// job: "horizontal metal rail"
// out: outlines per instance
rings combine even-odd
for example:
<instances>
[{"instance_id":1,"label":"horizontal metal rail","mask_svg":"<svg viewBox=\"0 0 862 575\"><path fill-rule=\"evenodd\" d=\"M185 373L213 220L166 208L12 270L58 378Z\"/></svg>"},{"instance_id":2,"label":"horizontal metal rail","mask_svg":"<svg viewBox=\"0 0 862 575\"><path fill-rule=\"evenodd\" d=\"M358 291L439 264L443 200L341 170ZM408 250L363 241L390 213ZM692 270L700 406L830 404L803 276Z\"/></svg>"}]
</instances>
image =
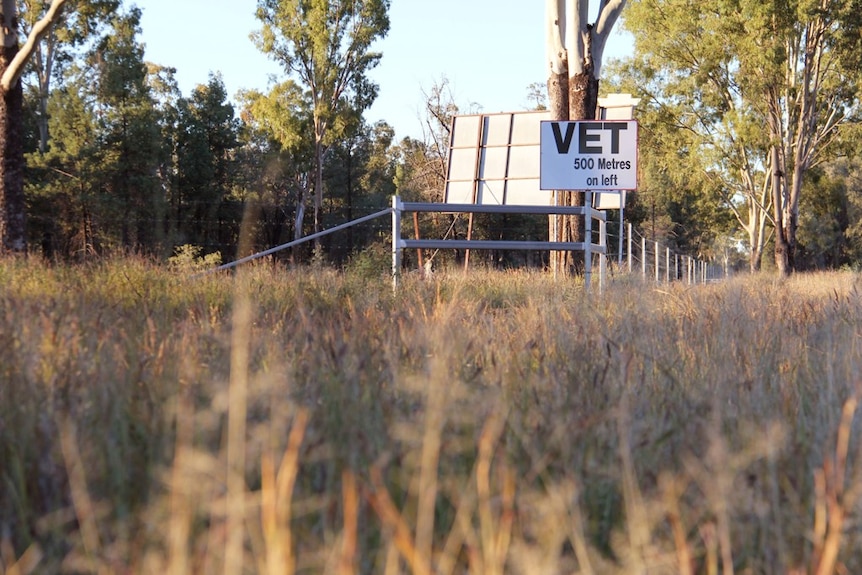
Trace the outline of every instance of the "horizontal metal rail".
<instances>
[{"instance_id":1,"label":"horizontal metal rail","mask_svg":"<svg viewBox=\"0 0 862 575\"><path fill-rule=\"evenodd\" d=\"M507 214L570 215L584 215L588 213L595 219L606 221L606 213L589 207L581 206L529 206L507 205L465 204L449 204L417 202L399 202L399 207L402 211L409 212L465 213L496 213Z\"/></svg>"},{"instance_id":2,"label":"horizontal metal rail","mask_svg":"<svg viewBox=\"0 0 862 575\"><path fill-rule=\"evenodd\" d=\"M392 268L393 288L397 288L403 250L408 248L417 249L435 249L493 250L584 251L585 263L584 270L585 284L589 290L592 271L592 254L600 254L600 288L604 284L605 268L604 258L607 254L606 229L607 213L593 208L591 202L591 194L587 193L585 206L536 205L532 206L508 205L458 204L415 202L404 202L397 196L392 197ZM405 212L460 213L472 214L477 213L560 215L582 216L585 220L584 232L588 242L573 242L496 240L408 239L400 237L402 214ZM599 220L600 244L592 243L592 220Z\"/></svg>"},{"instance_id":3,"label":"horizontal metal rail","mask_svg":"<svg viewBox=\"0 0 862 575\"><path fill-rule=\"evenodd\" d=\"M432 249L467 249L490 250L496 249L505 250L540 250L563 251L584 251L586 246L585 242L518 241L512 240L430 240L400 239L397 248L417 249L421 248ZM591 252L605 254L605 246L592 244Z\"/></svg>"}]
</instances>

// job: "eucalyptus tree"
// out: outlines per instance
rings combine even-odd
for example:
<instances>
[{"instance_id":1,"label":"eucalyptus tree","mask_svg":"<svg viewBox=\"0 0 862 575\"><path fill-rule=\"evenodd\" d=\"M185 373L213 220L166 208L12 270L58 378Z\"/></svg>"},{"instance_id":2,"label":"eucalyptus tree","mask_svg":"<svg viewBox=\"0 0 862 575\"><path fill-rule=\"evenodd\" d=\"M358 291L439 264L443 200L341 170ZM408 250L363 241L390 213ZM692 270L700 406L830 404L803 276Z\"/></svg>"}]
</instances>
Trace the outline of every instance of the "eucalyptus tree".
<instances>
[{"instance_id":1,"label":"eucalyptus tree","mask_svg":"<svg viewBox=\"0 0 862 575\"><path fill-rule=\"evenodd\" d=\"M302 227L307 199L313 190L316 172L316 146L305 136L314 131L312 105L303 88L295 81L289 79L271 87L267 93L254 90L241 93L243 119L251 140L259 140L258 149L267 159L251 189L256 190L262 216L269 218L276 228L281 228L283 212L286 205L294 205L293 240L302 237Z\"/></svg>"},{"instance_id":2,"label":"eucalyptus tree","mask_svg":"<svg viewBox=\"0 0 862 575\"><path fill-rule=\"evenodd\" d=\"M1 0L0 5L0 42L2 49L0 56L0 252L22 252L26 250L25 204L24 195L24 146L23 90L20 78L39 41L47 34L53 24L59 17L66 0L53 0L47 10L33 26L23 47L19 47L19 20L16 0Z\"/></svg>"},{"instance_id":3,"label":"eucalyptus tree","mask_svg":"<svg viewBox=\"0 0 862 575\"><path fill-rule=\"evenodd\" d=\"M39 134L39 150L45 153L49 137L47 104L54 78L62 76L62 69L74 60L76 51L97 35L121 5L121 0L66 0L65 9L59 13L53 25L46 30L40 41L34 44L33 53L25 74L25 81L33 85L37 94L36 117ZM27 36L35 27L52 2L45 0L19 0L21 25L23 33Z\"/></svg>"},{"instance_id":4,"label":"eucalyptus tree","mask_svg":"<svg viewBox=\"0 0 862 575\"><path fill-rule=\"evenodd\" d=\"M795 269L800 198L807 169L822 163L824 146L836 137L840 126L852 117L859 118L859 96L862 79L859 50L862 46L862 2L841 0L788 2L778 10L761 15L765 30L759 38L773 57L767 63L768 76L776 80L764 86L767 97L767 123L770 135L770 156L775 234L775 260L780 273L786 275Z\"/></svg>"},{"instance_id":5,"label":"eucalyptus tree","mask_svg":"<svg viewBox=\"0 0 862 575\"><path fill-rule=\"evenodd\" d=\"M546 55L548 66L548 105L552 119L557 121L595 119L599 93L599 81L603 60L604 50L612 30L626 5L626 0L603 0L599 3L596 20L592 24L589 20L590 0L546 0ZM554 225L561 220L552 216L549 223L549 235L557 241L571 241L582 238L583 234L578 218L563 218L564 225ZM583 205L583 194L563 191L560 203L571 205ZM552 258L552 266L560 266L563 258Z\"/></svg>"},{"instance_id":6,"label":"eucalyptus tree","mask_svg":"<svg viewBox=\"0 0 862 575\"><path fill-rule=\"evenodd\" d=\"M762 250L772 233L777 268L782 275L794 270L800 200L806 171L823 161L829 144L848 120L858 115L860 26L862 3L857 0L786 0L764 3L753 0L712 0L696 3L679 0L634 0L626 18L626 26L635 36L636 50L650 85L646 91L674 116L674 121L694 135L693 152L710 158L711 173L722 180L728 203L748 236L751 250L750 269L759 270Z\"/></svg>"},{"instance_id":7,"label":"eucalyptus tree","mask_svg":"<svg viewBox=\"0 0 862 575\"><path fill-rule=\"evenodd\" d=\"M283 66L285 72L297 80L308 91L312 105L312 116L314 155L313 202L314 230L318 232L320 224L320 212L323 200L323 166L327 148L338 131L343 115L360 113L371 105L377 94L377 86L368 79L367 72L377 65L382 55L371 50L374 41L386 35L389 29L389 0L332 0L323 2L308 0L258 0L257 15L263 27L254 37L259 48Z\"/></svg>"},{"instance_id":8,"label":"eucalyptus tree","mask_svg":"<svg viewBox=\"0 0 862 575\"><path fill-rule=\"evenodd\" d=\"M179 237L179 222L176 215L180 211L178 182L179 176L177 163L180 132L180 111L179 107L182 96L176 78L176 68L162 66L147 62L147 84L156 107L156 123L161 136L157 156L158 167L157 171L161 197L164 199L166 209L164 227L166 247L182 244Z\"/></svg>"},{"instance_id":9,"label":"eucalyptus tree","mask_svg":"<svg viewBox=\"0 0 862 575\"><path fill-rule=\"evenodd\" d=\"M61 86L51 93L48 106L54 135L44 152L35 151L27 157L30 174L28 189L39 231L54 236L57 246L75 254L88 254L118 247L148 250L156 246L161 237L164 197L159 188L157 175L160 141L155 105L147 81L147 71L143 61L143 47L137 40L140 11L133 9L126 13L115 13L106 23L107 29L91 46L85 57L65 68Z\"/></svg>"}]
</instances>

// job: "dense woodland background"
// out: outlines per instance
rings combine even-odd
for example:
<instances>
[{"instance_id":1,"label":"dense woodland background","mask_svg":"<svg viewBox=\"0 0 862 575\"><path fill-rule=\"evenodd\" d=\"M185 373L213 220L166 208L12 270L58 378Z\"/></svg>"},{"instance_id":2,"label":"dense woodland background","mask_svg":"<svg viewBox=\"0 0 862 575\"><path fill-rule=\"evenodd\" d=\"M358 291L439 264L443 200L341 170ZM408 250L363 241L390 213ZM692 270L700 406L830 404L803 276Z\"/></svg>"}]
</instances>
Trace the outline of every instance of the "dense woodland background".
<instances>
[{"instance_id":1,"label":"dense woodland background","mask_svg":"<svg viewBox=\"0 0 862 575\"><path fill-rule=\"evenodd\" d=\"M376 3L383 12L368 20L363 66L352 71L354 83L326 95L332 101L323 115L320 96L297 71L297 55L283 59L286 76L266 93L250 91L229 95L219 74L212 74L187 95L178 90L173 68L146 63L140 37L140 9L119 0L96 0L71 4L54 32L50 55L45 47L32 60L24 79L28 128L26 186L29 249L50 258L81 259L128 251L167 259L183 245L230 260L238 255L243 217L250 216L244 252L271 247L386 207L393 193L410 200L441 201L444 180L447 133L452 115L480 110L482 105L455 102L444 76L416 100L425 102L425 134L396 141L392 125L363 117L378 89L363 74L383 55L372 53L373 40L387 33L386 3ZM625 215L645 237L706 261L730 261L737 269L770 267L773 236L767 197L755 215L751 193L740 181L758 181L767 171L769 140L758 121L758 101L747 100L745 59L763 48L741 45L751 32L732 28L709 30L710 18L700 18L697 34L667 20L659 23L691 47L691 62L679 57L679 46L646 34L657 14L649 2L634 2L622 19L637 41L636 56L629 61L612 62L604 67L601 92L630 91L643 99L635 115L641 123L641 189L631 197ZM862 259L862 203L859 152L862 140L858 127L858 69L846 60L828 64L840 80L820 97L839 104L842 122L820 142L817 156L803 175L795 269L857 267ZM381 219L280 256L301 262L317 258L339 265L385 251L389 222ZM538 218L486 216L474 219L473 238L547 238L547 223ZM424 237L465 236L467 219L440 216L419 222ZM497 266L546 265L546 256L484 252L470 257ZM259 47L277 57L291 31L283 27L267 35L266 2L261 2ZM845 17L841 33L823 46L826 55L853 52L852 25ZM824 3L802 2L790 19L803 31L805 15ZM546 104L542 84L525 87L525 94L540 108ZM702 134L723 134L724 142L742 143L736 150ZM720 16L721 3L709 3L697 9ZM455 252L437 255L437 262L461 257ZM829 11L852 10L851 1ZM619 232L611 224L611 249ZM735 56L722 56L733 43ZM752 263L752 240L759 245ZM316 217L302 217L307 207Z\"/></svg>"}]
</instances>

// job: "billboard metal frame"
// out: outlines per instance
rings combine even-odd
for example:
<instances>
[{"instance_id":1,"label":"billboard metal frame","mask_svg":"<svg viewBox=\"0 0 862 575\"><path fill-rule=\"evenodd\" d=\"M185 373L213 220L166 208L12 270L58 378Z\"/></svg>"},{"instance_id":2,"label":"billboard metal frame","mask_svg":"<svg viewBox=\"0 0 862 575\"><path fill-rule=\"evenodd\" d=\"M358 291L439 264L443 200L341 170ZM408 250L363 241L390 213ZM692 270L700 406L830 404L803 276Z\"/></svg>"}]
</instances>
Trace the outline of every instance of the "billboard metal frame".
<instances>
[{"instance_id":1,"label":"billboard metal frame","mask_svg":"<svg viewBox=\"0 0 862 575\"><path fill-rule=\"evenodd\" d=\"M403 249L501 249L516 250L585 251L585 289L590 290L592 271L592 254L600 254L599 283L600 292L604 287L606 271L607 236L606 231L607 214L590 206L538 206L455 204L425 203L419 202L403 202L398 195L392 198L392 268L393 286L397 288L398 279L401 267ZM505 213L551 215L573 215L584 216L586 222L585 236L591 241L581 242L526 241L488 240L407 239L401 237L401 224L404 212L445 213ZM592 242L592 220L599 221L599 244Z\"/></svg>"}]
</instances>

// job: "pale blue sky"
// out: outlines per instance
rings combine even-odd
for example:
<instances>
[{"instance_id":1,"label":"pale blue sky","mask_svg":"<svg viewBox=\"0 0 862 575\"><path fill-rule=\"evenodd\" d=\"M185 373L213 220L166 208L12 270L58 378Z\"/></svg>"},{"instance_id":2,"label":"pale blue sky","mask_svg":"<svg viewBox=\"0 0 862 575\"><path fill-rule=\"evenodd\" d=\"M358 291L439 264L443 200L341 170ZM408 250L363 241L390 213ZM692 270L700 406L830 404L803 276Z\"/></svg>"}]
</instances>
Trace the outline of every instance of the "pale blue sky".
<instances>
[{"instance_id":1,"label":"pale blue sky","mask_svg":"<svg viewBox=\"0 0 862 575\"><path fill-rule=\"evenodd\" d=\"M396 128L397 138L420 135L423 93L444 76L448 78L456 101L460 105L478 104L484 112L521 110L528 106L527 85L547 79L544 58L544 3L539 0L391 0L390 33L374 47L384 56L371 75L380 88L378 99L365 116L370 123L383 119ZM270 74L284 78L280 68L254 47L248 35L260 27L254 16L256 0L136 0L143 10L142 35L148 61L177 68L177 78L184 96L195 86L207 82L209 71L220 71L231 98L239 89L267 89ZM630 41L616 32L609 41L605 57L616 57L631 52Z\"/></svg>"}]
</instances>

